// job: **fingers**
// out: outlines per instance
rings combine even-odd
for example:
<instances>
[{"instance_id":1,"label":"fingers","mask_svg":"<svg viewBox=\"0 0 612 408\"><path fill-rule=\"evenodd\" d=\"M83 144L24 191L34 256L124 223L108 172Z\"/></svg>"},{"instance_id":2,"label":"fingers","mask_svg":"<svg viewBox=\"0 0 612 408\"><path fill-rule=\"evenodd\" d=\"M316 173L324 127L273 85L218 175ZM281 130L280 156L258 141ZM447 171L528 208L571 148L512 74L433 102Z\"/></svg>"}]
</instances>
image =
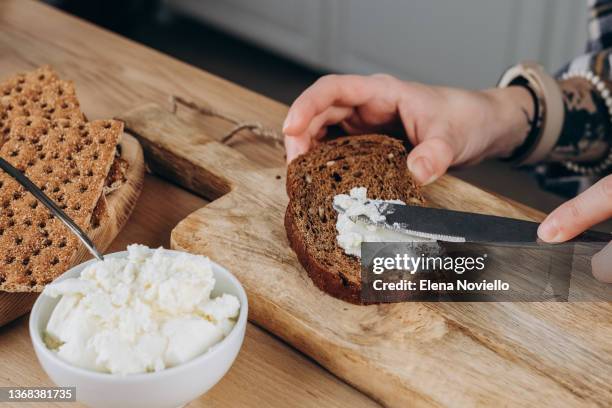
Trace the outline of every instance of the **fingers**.
<instances>
[{"instance_id":1,"label":"fingers","mask_svg":"<svg viewBox=\"0 0 612 408\"><path fill-rule=\"evenodd\" d=\"M410 153L407 160L408 169L419 184L424 185L431 183L445 173L453 161L454 155L451 145L443 138L435 137L437 138L428 138L414 148Z\"/></svg>"},{"instance_id":2,"label":"fingers","mask_svg":"<svg viewBox=\"0 0 612 408\"><path fill-rule=\"evenodd\" d=\"M306 152L310 149L312 142L311 138L299 138L285 135L284 140L286 156L287 163L289 163L294 159L301 154Z\"/></svg>"},{"instance_id":3,"label":"fingers","mask_svg":"<svg viewBox=\"0 0 612 408\"><path fill-rule=\"evenodd\" d=\"M313 139L319 140L325 135L327 126L333 124L343 121L347 117L352 113L352 108L331 106L327 109L313 118L304 132L296 135L284 135L285 147L288 163L292 161L297 156L308 151L313 144Z\"/></svg>"},{"instance_id":4,"label":"fingers","mask_svg":"<svg viewBox=\"0 0 612 408\"><path fill-rule=\"evenodd\" d=\"M330 125L338 123L343 121L353 113L353 109L346 107L338 107L332 106L314 118L309 125L304 136L312 138L318 139L317 135L321 135L321 130Z\"/></svg>"},{"instance_id":5,"label":"fingers","mask_svg":"<svg viewBox=\"0 0 612 408\"><path fill-rule=\"evenodd\" d=\"M565 203L556 209L543 221L538 230L538 234L541 239L547 242L562 242L570 239L594 225L606 220L612 216L612 174L602 179L587 190L573 199Z\"/></svg>"},{"instance_id":6,"label":"fingers","mask_svg":"<svg viewBox=\"0 0 612 408\"><path fill-rule=\"evenodd\" d=\"M290 109L283 125L283 133L294 136L299 135L306 131L311 121L318 115L333 105L348 107L361 105L377 93L378 82L375 78L352 75L327 75L319 79L295 100Z\"/></svg>"},{"instance_id":7,"label":"fingers","mask_svg":"<svg viewBox=\"0 0 612 408\"><path fill-rule=\"evenodd\" d=\"M322 127L332 124L342 123L355 112L354 108L366 105L371 101L379 101L374 112L366 111L364 112L380 120L381 103L385 111L385 115L392 117L397 114L395 98L397 93L397 85L399 81L388 75L379 74L369 76L347 75L328 75L319 79L296 99L289 110L283 126L288 162L301 153L305 152L313 144L313 140L296 140L300 139L309 139L326 134ZM353 122L349 126L356 126Z\"/></svg>"},{"instance_id":8,"label":"fingers","mask_svg":"<svg viewBox=\"0 0 612 408\"><path fill-rule=\"evenodd\" d=\"M593 257L591 261L592 265L592 269L593 275L596 279L604 283L612 283L612 242L601 251L595 255Z\"/></svg>"}]
</instances>

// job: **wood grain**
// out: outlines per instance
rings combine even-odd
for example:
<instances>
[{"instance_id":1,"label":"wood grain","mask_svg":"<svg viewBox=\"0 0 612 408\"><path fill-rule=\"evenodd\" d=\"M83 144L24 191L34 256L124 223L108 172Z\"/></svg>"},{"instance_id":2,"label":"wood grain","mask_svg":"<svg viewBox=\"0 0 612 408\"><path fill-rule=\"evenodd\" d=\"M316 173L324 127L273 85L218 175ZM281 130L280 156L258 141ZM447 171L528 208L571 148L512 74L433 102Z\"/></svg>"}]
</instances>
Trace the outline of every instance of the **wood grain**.
<instances>
[{"instance_id":1,"label":"wood grain","mask_svg":"<svg viewBox=\"0 0 612 408\"><path fill-rule=\"evenodd\" d=\"M142 103L152 101L167 106L170 95L176 94L201 103L209 103L221 111L244 120L258 121L266 126L278 129L287 108L283 105L155 51L68 15L42 3L26 0L2 0L0 6L0 76L50 63L61 75L74 81L83 110L90 119L112 117ZM249 324L243 349L229 374L207 394L189 406L287 406L342 406L367 407L377 405L355 389L347 385L276 337ZM146 176L142 195L130 220L109 251L123 250L128 243L143 243L153 247L169 246L170 232L179 220L207 202L154 176ZM51 384L37 362L29 340L26 317L0 328L0 386L35 386ZM250 134L244 134L233 146L261 165L277 166L283 162L282 153L266 144L257 143ZM233 126L223 121L196 122L198 126L212 127L224 133ZM198 117L188 110L179 109L179 116ZM63 406L72 407L74 402Z\"/></svg>"},{"instance_id":2,"label":"wood grain","mask_svg":"<svg viewBox=\"0 0 612 408\"><path fill-rule=\"evenodd\" d=\"M321 406L340 407L348 405L354 407L376 407L376 403L327 372L314 362L291 347L249 322L242 350L226 377L205 395L189 404L189 408L217 406L223 407L244 406L297 406L312 407ZM163 246L169 248L170 232L179 221L193 211L202 207L206 201L154 176L146 175L142 193L130 220L108 250L110 252L125 250L126 245L136 242L153 247ZM0 329L0 386L49 386L53 385L39 365L31 345L27 327L27 317L23 317ZM40 407L40 404L29 404L19 403L16 407ZM68 403L54 406L74 407L80 404Z\"/></svg>"},{"instance_id":3,"label":"wood grain","mask_svg":"<svg viewBox=\"0 0 612 408\"><path fill-rule=\"evenodd\" d=\"M374 407L379 405L367 397L327 372L317 364L267 332L249 322L242 350L226 377L205 395L189 404L189 408L257 406L285 407L293 405L307 407L329 406ZM170 247L170 232L180 220L205 204L204 200L154 176L146 175L141 196L128 223L109 248L108 252L122 251L131 243L142 243L152 247ZM53 385L39 365L31 345L27 326L28 320L25 316L0 328L0 386L49 386ZM16 407L41 407L36 403L18 403ZM81 404L67 403L51 406L75 407Z\"/></svg>"},{"instance_id":4,"label":"wood grain","mask_svg":"<svg viewBox=\"0 0 612 408\"><path fill-rule=\"evenodd\" d=\"M286 114L287 106L163 54L40 3L29 0L2 0L0 4L0 73L6 76L12 73L32 69L44 64L51 64L61 77L74 81L79 100L89 119L111 117L145 103L153 101L168 108L171 95L176 95L210 106L223 113L242 120L258 122L267 127L280 131L281 118ZM279 163L278 151L265 144L251 143L254 138L248 137L234 146L262 165L271 156Z\"/></svg>"},{"instance_id":5,"label":"wood grain","mask_svg":"<svg viewBox=\"0 0 612 408\"><path fill-rule=\"evenodd\" d=\"M485 395L474 404L468 404L460 392L439 388L434 374L439 372L446 381L452 375L457 384L473 381L472 369L480 379L481 366L470 363L471 349L455 351L468 361L458 367L448 365L456 358L435 350L451 336L445 334L440 341L430 334L425 343L411 342L411 333L449 333L459 332L494 355L490 365L498 368L497 384L514 371L504 372L500 360L538 372L555 384L548 393L544 387L537 405L608 406L606 372L601 366L612 366L610 359L612 339L609 307L597 304L547 305L498 305L490 311L487 307L456 305L422 304L403 320L383 323L402 327L392 338L405 336L416 357L424 350L432 360L431 366L422 366L422 360L407 360L406 369L419 385L408 397L396 396L399 401L410 399L409 406L425 403L454 406L471 405L487 406L504 394L486 395L488 378L479 390ZM153 102L168 108L169 95L179 95L246 121L257 121L274 130L279 130L287 107L157 52L58 11L43 4L27 0L5 0L0 2L0 76L50 63L62 76L73 79L85 113L91 119L115 116L144 103ZM272 335L250 324L243 349L228 375L207 394L188 406L373 406L372 401ZM151 246L168 245L170 230L178 221L205 204L204 200L153 176L146 176L142 195L130 220L109 250L123 250L127 243L140 242ZM51 385L35 359L27 331L27 318L23 318L0 328L0 386L30 386ZM283 153L246 133L231 146L261 168L276 168L284 165ZM179 109L178 116L189 121L195 140L202 134L218 139L232 127L228 122L201 117L187 109ZM359 323L379 334L380 347L386 346L388 333L375 323L387 311L372 309L369 319ZM503 406L513 406L523 392L533 394L542 382L533 382L517 393ZM435 319L424 325L418 317L422 311ZM575 396L566 401L564 394L555 392L560 386ZM338 350L332 348L320 361L332 360ZM420 392L429 387L433 398L418 397ZM345 310L326 303L325 307L337 314ZM358 339L362 327L355 328L350 340ZM327 365L339 374L350 368ZM599 360L592 370L584 368L599 355ZM363 367L356 360L355 368L364 378ZM533 211L524 209L525 216L538 217ZM255 271L261 274L268 272L265 264ZM262 254L254 254L254 265ZM603 383L603 391L592 390ZM301 348L307 351L307 338ZM389 379L391 388L398 386Z\"/></svg>"},{"instance_id":6,"label":"wood grain","mask_svg":"<svg viewBox=\"0 0 612 408\"><path fill-rule=\"evenodd\" d=\"M217 142L217 137L194 131L189 123L154 105L147 105L120 116L129 130L142 142L149 165L156 171L189 189L217 199L189 216L172 231L172 247L206 255L227 267L240 278L249 295L252 321L281 337L316 360L337 375L388 406L463 406L486 405L535 406L554 399L557 406L604 405L612 399L612 385L606 382L612 357L610 346L593 341L575 321L600 327L601 332L612 333L612 319L600 316L610 316L610 305L605 303L575 304L467 303L418 303L357 306L348 304L326 295L313 286L288 246L282 221L287 201L284 185L285 168L263 169L234 150ZM453 177L447 176L424 191L428 200L440 207L537 220L541 214L478 189Z\"/></svg>"},{"instance_id":7,"label":"wood grain","mask_svg":"<svg viewBox=\"0 0 612 408\"><path fill-rule=\"evenodd\" d=\"M271 406L286 407L290 406L309 407L375 407L380 406L367 397L328 373L310 359L296 352L288 345L272 337L263 330L249 323L247 329L244 344L236 361L226 376L208 393L187 405L190 408L225 407L254 407ZM40 367L31 346L27 330L27 318L25 316L0 329L0 386L23 386L50 387L54 385ZM72 408L84 406L78 403L43 404L47 406ZM22 407L41 408L41 403L19 403L14 405L17 408ZM172 187L166 184L165 190L172 191ZM3 407L12 405L3 402ZM142 209L142 214L146 214L146 209Z\"/></svg>"},{"instance_id":8,"label":"wood grain","mask_svg":"<svg viewBox=\"0 0 612 408\"><path fill-rule=\"evenodd\" d=\"M141 192L144 174L144 163L142 150L138 142L129 135L124 135L121 143L122 151L122 156L129 164L126 183L106 197L108 214L99 227L89 231L89 235L99 251L104 252L110 245L126 223L136 203ZM0 326L5 324L28 312L31 308L39 293L12 293L0 291ZM76 265L92 257L85 247L81 246L73 258L72 265ZM66 233L70 233L67 229Z\"/></svg>"}]
</instances>

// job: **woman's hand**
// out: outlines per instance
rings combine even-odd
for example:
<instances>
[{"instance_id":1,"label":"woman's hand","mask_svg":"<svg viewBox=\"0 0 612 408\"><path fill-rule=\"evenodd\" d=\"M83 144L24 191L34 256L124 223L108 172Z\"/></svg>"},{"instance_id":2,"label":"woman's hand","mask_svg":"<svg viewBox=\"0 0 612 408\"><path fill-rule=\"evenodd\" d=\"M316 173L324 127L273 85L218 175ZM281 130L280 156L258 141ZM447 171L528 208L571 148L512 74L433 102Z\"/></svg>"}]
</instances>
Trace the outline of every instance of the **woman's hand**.
<instances>
[{"instance_id":1,"label":"woman's hand","mask_svg":"<svg viewBox=\"0 0 612 408\"><path fill-rule=\"evenodd\" d=\"M528 92L521 87L472 91L441 87L401 81L388 75L377 74L372 76L332 75L322 77L300 95L291 106L283 127L288 163L325 137L327 125L340 124L348 134L402 131L415 147L409 154L407 165L417 181L422 184L428 184L444 174L450 166L475 163L486 158L507 156L524 141L530 127L528 119L533 117L533 103ZM538 229L540 238L549 242L561 242L572 238L592 226L612 217L612 176L608 176L580 195L552 212ZM612 243L592 259L593 272L596 278L605 282L612 282Z\"/></svg>"},{"instance_id":2,"label":"woman's hand","mask_svg":"<svg viewBox=\"0 0 612 408\"><path fill-rule=\"evenodd\" d=\"M538 235L543 241L556 243L569 240L591 227L612 217L612 175L608 175L581 194L565 203L553 211L541 224L538 231ZM593 275L601 282L612 283L612 242L592 258L592 265Z\"/></svg>"},{"instance_id":3,"label":"woman's hand","mask_svg":"<svg viewBox=\"0 0 612 408\"><path fill-rule=\"evenodd\" d=\"M477 162L485 158L507 156L522 143L529 130L528 118L532 117L533 103L528 91L520 87L479 91L470 91L401 81L388 75L377 74L372 76L332 75L322 77L300 95L291 106L283 128L288 163L325 137L327 125L340 124L348 134L402 131L415 147L409 154L407 164L418 183L423 184L430 183L445 173L450 166Z\"/></svg>"}]
</instances>

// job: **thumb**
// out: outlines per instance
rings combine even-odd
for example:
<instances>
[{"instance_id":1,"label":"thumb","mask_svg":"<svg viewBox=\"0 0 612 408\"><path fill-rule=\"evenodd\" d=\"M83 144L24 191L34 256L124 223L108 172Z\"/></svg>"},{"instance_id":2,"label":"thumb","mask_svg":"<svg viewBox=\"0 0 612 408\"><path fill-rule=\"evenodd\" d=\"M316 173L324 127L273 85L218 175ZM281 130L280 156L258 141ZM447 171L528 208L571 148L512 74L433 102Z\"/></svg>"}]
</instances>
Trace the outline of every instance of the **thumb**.
<instances>
[{"instance_id":1,"label":"thumb","mask_svg":"<svg viewBox=\"0 0 612 408\"><path fill-rule=\"evenodd\" d=\"M612 241L601 251L593 256L591 261L592 267L593 276L599 281L606 283L612 283Z\"/></svg>"},{"instance_id":2,"label":"thumb","mask_svg":"<svg viewBox=\"0 0 612 408\"><path fill-rule=\"evenodd\" d=\"M422 185L426 185L431 183L441 176L446 173L453 161L454 154L451 145L443 138L436 137L427 139L415 147L408 156L407 162L408 168L417 182Z\"/></svg>"}]
</instances>

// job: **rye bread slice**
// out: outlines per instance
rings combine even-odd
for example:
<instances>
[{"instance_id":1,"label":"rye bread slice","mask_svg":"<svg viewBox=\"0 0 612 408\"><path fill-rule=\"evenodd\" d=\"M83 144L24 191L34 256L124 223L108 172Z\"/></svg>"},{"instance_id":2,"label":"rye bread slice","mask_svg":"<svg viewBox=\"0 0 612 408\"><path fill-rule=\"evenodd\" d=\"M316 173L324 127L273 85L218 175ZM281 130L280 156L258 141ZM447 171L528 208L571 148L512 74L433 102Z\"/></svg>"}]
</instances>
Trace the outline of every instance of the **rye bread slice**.
<instances>
[{"instance_id":1,"label":"rye bread slice","mask_svg":"<svg viewBox=\"0 0 612 408\"><path fill-rule=\"evenodd\" d=\"M285 227L288 239L300 262L317 287L333 296L352 303L360 304L361 279L360 262L357 257L346 255L338 245L336 239L337 233L336 228L337 212L332 208L333 197L338 194L348 194L353 187L367 187L369 198L382 199L397 199L414 204L421 204L425 201L408 171L406 163L407 152L400 141L383 135L363 135L339 138L322 144L295 159L288 167L286 185L289 201L285 217Z\"/></svg>"}]
</instances>

